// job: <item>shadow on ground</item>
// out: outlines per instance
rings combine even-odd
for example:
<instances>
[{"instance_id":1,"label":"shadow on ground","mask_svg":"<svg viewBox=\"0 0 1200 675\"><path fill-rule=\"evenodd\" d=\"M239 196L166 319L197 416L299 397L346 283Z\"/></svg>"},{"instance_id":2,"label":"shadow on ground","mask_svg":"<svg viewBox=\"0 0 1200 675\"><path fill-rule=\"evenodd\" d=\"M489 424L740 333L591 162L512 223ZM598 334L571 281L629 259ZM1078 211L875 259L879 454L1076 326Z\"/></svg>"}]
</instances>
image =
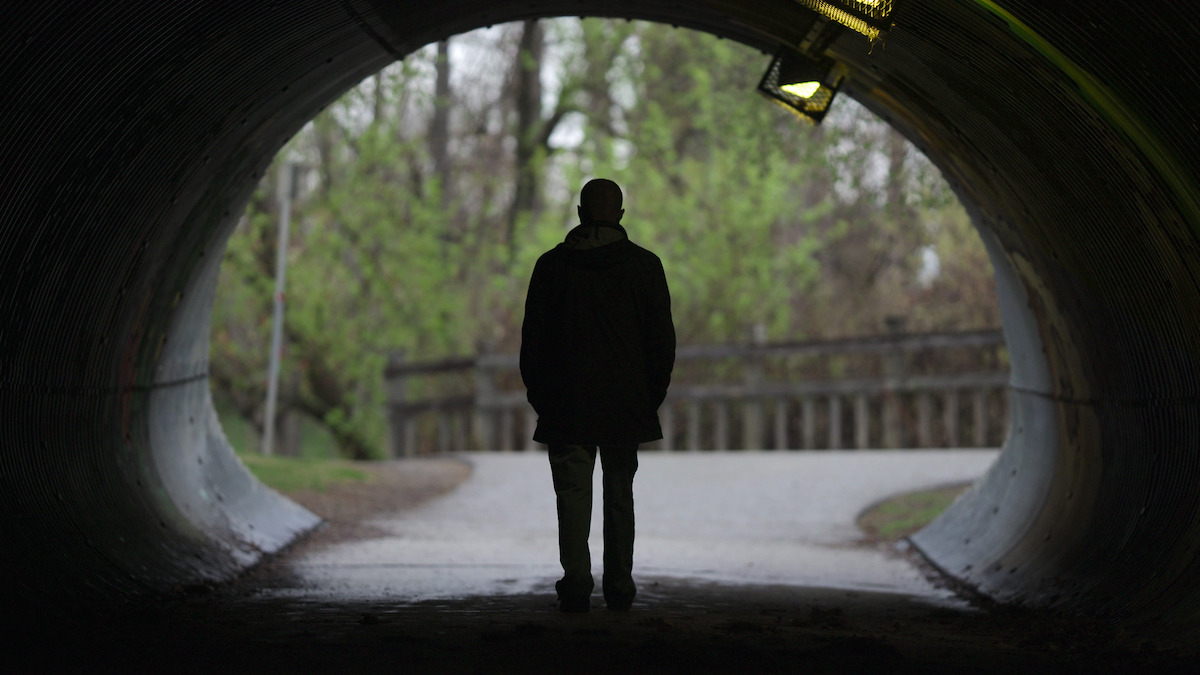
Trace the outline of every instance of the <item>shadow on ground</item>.
<instances>
[{"instance_id":1,"label":"shadow on ground","mask_svg":"<svg viewBox=\"0 0 1200 675\"><path fill-rule=\"evenodd\" d=\"M0 636L4 672L222 673L226 672L585 673L898 673L1050 673L1200 672L1195 648L1180 649L1156 640L1152 630L1140 636L1117 632L1082 617L1061 617L894 593L781 585L732 584L692 578L638 575L639 595L632 612L608 612L597 593L590 614L560 614L556 609L551 577L538 586L543 592L408 602L401 600L340 600L304 592L304 581L293 573L291 561L314 549L377 534L364 520L381 510L409 509L454 488L471 472L461 461L433 460L388 467L367 488L309 498L306 504L326 517L328 524L287 552L234 583L214 588L196 588L158 599L139 599L119 608L68 610L5 606L8 627Z\"/></svg>"},{"instance_id":2,"label":"shadow on ground","mask_svg":"<svg viewBox=\"0 0 1200 675\"><path fill-rule=\"evenodd\" d=\"M273 581L259 573L234 586L199 595L169 598L105 615L73 616L7 633L16 640L5 661L18 672L491 672L802 672L811 673L906 672L1195 672L1196 658L1106 632L1077 619L1069 622L1010 611L956 610L928 605L907 596L798 587L726 585L677 579L642 579L642 591L632 612L609 612L596 595L590 614L557 613L552 593L518 596L478 597L404 604L372 602L328 603L269 597L258 590Z\"/></svg>"}]
</instances>

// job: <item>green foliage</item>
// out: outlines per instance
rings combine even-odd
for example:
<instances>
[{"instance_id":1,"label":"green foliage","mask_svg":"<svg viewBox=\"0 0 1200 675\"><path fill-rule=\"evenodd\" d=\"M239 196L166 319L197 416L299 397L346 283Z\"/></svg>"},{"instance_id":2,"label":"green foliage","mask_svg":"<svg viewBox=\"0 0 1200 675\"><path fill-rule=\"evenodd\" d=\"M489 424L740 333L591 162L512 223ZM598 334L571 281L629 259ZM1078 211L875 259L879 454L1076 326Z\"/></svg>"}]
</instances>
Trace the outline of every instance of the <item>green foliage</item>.
<instances>
[{"instance_id":1,"label":"green foliage","mask_svg":"<svg viewBox=\"0 0 1200 675\"><path fill-rule=\"evenodd\" d=\"M943 513L969 486L961 484L903 494L892 498L873 506L860 516L858 522L860 527L870 535L888 540L895 541L912 534L923 528Z\"/></svg>"},{"instance_id":2,"label":"green foliage","mask_svg":"<svg viewBox=\"0 0 1200 675\"><path fill-rule=\"evenodd\" d=\"M218 405L217 412L225 436L230 445L237 454L245 454L258 449L259 441L255 436L255 430L251 424L229 407L224 405Z\"/></svg>"},{"instance_id":3,"label":"green foliage","mask_svg":"<svg viewBox=\"0 0 1200 675\"><path fill-rule=\"evenodd\" d=\"M754 325L763 324L774 338L797 333L789 307L791 298L808 290L819 278L815 255L820 243L811 233L812 222L830 210L828 200L809 201L795 186L807 182L814 172L826 171L812 145L810 131L792 124L780 126L777 112L747 90L762 64L746 47L655 24L637 24L632 36L640 57L609 73L615 84L636 93L633 103L620 110L625 132L617 136L595 125L588 126L589 138L572 157L570 184L579 184L592 174L611 177L626 188L627 225L632 238L661 255L672 287L673 311L682 342L743 340Z\"/></svg>"},{"instance_id":4,"label":"green foliage","mask_svg":"<svg viewBox=\"0 0 1200 675\"><path fill-rule=\"evenodd\" d=\"M346 460L329 460L244 454L239 457L249 470L261 481L270 487L281 492L293 492L301 490L324 492L333 484L348 482L364 482L370 480L370 473Z\"/></svg>"},{"instance_id":5,"label":"green foliage","mask_svg":"<svg viewBox=\"0 0 1200 675\"><path fill-rule=\"evenodd\" d=\"M218 405L217 410L224 434L234 451L239 454L249 454L257 451L260 443L261 431L227 405ZM335 442L326 425L309 417L300 417L299 422L299 439L298 456L302 458L315 459L331 459L337 456Z\"/></svg>"},{"instance_id":6,"label":"green foliage","mask_svg":"<svg viewBox=\"0 0 1200 675\"><path fill-rule=\"evenodd\" d=\"M528 275L539 254L555 245L575 221L578 188L594 175L613 178L626 190L626 225L633 240L660 254L666 268L680 343L741 341L758 325L774 340L879 333L886 315L906 315L911 329L962 329L997 325L987 258L964 213L933 167L886 125L843 96L820 128L807 127L753 93L767 60L754 50L702 34L636 22L556 20L542 23L547 52L516 50L526 23L453 38L468 54L454 59L449 97L435 97L436 51L424 50L368 79L314 119L279 155L309 166L293 216L288 272L286 337L281 406L325 425L345 457L380 457L385 430L382 370L393 353L417 360L474 352L484 341L500 351L517 351ZM260 420L266 371L277 215L274 168L263 181L226 252L215 308L211 358L215 397L246 420ZM535 65L543 72L540 117L517 113L518 88L535 86L516 74ZM432 133L440 105L449 103L448 139ZM429 383L410 386L409 397L438 394Z\"/></svg>"}]
</instances>

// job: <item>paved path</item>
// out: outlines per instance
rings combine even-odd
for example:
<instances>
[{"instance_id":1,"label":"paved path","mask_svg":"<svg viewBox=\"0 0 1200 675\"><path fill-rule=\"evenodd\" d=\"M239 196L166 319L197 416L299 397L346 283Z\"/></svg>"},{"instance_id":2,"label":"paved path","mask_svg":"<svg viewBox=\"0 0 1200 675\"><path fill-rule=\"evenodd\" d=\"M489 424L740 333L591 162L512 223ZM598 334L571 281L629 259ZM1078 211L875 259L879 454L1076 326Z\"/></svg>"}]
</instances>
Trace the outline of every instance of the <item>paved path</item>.
<instances>
[{"instance_id":1,"label":"paved path","mask_svg":"<svg viewBox=\"0 0 1200 675\"><path fill-rule=\"evenodd\" d=\"M778 584L900 593L953 603L948 593L933 588L903 559L874 548L857 546L856 516L870 504L900 492L977 479L998 454L993 450L945 451L642 453L634 490L638 517L634 572L641 598L653 598L656 578L691 579L732 583ZM558 575L554 499L545 452L506 454L472 454L464 457L475 466L472 475L454 491L413 510L372 522L386 535L328 547L291 561L292 567L303 587L277 593L311 598L390 599L400 603L481 595L552 593L552 582ZM600 508L593 512L592 550L598 583L601 551ZM600 495L598 465L595 492Z\"/></svg>"}]
</instances>

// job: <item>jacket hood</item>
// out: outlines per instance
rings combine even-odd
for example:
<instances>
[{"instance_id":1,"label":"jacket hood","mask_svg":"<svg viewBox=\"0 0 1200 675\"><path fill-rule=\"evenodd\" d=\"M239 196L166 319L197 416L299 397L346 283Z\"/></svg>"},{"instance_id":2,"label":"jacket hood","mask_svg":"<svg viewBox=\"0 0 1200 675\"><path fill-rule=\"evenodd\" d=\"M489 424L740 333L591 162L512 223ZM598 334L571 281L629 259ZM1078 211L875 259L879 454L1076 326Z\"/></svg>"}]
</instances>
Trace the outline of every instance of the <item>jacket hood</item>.
<instances>
[{"instance_id":1,"label":"jacket hood","mask_svg":"<svg viewBox=\"0 0 1200 675\"><path fill-rule=\"evenodd\" d=\"M568 264L582 267L601 268L613 265L627 257L636 247L628 238L626 230L618 223L597 222L577 226L568 232L565 239L558 247L565 255Z\"/></svg>"}]
</instances>

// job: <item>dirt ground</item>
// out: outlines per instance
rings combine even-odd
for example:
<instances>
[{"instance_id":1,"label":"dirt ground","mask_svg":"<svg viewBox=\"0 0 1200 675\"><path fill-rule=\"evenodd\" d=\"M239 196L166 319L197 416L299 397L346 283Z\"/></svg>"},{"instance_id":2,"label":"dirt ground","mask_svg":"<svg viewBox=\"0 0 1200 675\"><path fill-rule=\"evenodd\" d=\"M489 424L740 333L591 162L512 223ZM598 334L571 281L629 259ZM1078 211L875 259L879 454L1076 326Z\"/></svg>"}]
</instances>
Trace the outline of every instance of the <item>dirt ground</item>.
<instances>
[{"instance_id":1,"label":"dirt ground","mask_svg":"<svg viewBox=\"0 0 1200 675\"><path fill-rule=\"evenodd\" d=\"M1081 617L1065 618L996 607L942 608L894 594L784 586L729 585L688 579L639 577L639 597L631 612L611 612L597 598L588 614L560 614L551 591L523 596L476 597L405 604L321 601L263 593L261 589L287 585L285 561L297 551L373 534L363 519L377 513L410 508L451 489L470 474L470 466L452 459L404 461L380 467L374 481L294 497L329 522L291 550L231 584L205 592L167 597L103 613L81 613L6 633L5 672L110 672L219 673L223 672L588 673L905 673L1087 673L1200 672L1195 650L1158 644L1151 637L1125 634Z\"/></svg>"},{"instance_id":2,"label":"dirt ground","mask_svg":"<svg viewBox=\"0 0 1200 675\"><path fill-rule=\"evenodd\" d=\"M380 532L363 521L371 516L408 510L455 488L471 474L470 463L456 459L438 458L415 458L401 461L363 463L370 476L368 481L335 483L325 491L305 490L289 492L287 496L327 521L296 546L307 549L324 546L337 542L374 536Z\"/></svg>"}]
</instances>

